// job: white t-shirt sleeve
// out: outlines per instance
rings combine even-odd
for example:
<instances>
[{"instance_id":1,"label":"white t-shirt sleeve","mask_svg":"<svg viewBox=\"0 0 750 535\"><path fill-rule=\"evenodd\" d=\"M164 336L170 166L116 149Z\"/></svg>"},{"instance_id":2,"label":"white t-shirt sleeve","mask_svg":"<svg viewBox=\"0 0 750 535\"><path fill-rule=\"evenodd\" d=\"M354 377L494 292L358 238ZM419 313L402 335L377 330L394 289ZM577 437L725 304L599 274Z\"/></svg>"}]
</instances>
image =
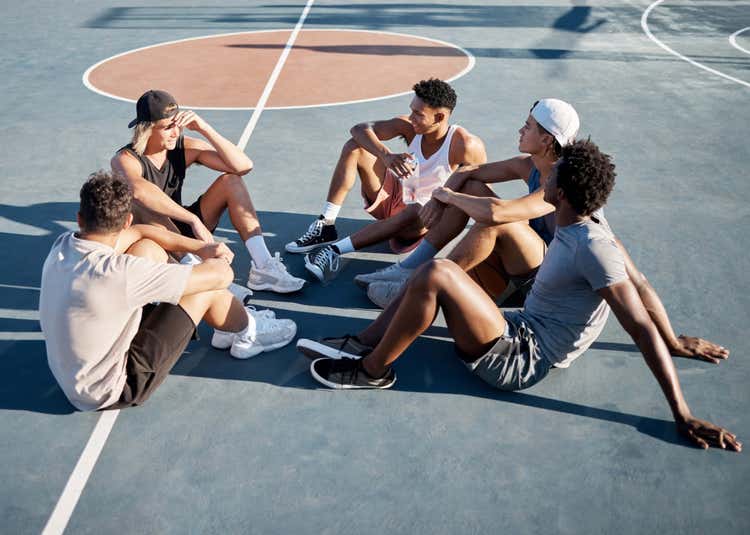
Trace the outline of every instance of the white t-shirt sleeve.
<instances>
[{"instance_id":1,"label":"white t-shirt sleeve","mask_svg":"<svg viewBox=\"0 0 750 535\"><path fill-rule=\"evenodd\" d=\"M596 237L585 243L580 243L577 249L576 260L576 266L580 273L589 283L594 291L616 284L628 278L624 256L613 239Z\"/></svg>"},{"instance_id":2,"label":"white t-shirt sleeve","mask_svg":"<svg viewBox=\"0 0 750 535\"><path fill-rule=\"evenodd\" d=\"M183 294L193 267L189 265L157 263L148 259L124 254L125 285L127 305L132 308L140 307L153 302L165 302L177 305Z\"/></svg>"}]
</instances>

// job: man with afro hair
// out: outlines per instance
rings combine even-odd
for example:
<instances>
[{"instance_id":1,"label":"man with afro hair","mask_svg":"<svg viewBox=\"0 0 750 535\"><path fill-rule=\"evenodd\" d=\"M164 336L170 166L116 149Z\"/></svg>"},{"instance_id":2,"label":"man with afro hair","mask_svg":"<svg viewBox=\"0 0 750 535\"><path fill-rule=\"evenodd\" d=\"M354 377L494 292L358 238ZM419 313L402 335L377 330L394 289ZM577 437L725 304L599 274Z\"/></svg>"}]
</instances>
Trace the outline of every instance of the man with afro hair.
<instances>
[{"instance_id":1,"label":"man with afro hair","mask_svg":"<svg viewBox=\"0 0 750 535\"><path fill-rule=\"evenodd\" d=\"M484 143L461 126L450 124L450 118L457 101L456 93L448 83L437 79L427 79L414 85L409 115L401 115L390 119L359 123L350 129L351 137L344 145L334 170L325 204L319 216L300 237L286 245L286 250L293 253L308 253L305 260L306 268L321 281L333 278L341 267L339 256L388 240L394 253L412 249L427 232L419 217L421 205L428 200L433 189L442 185L459 166L484 163L486 159ZM361 192L367 212L378 220L349 236L339 239L334 222L348 193L355 185L358 176L360 180ZM382 142L400 137L408 145L404 152L393 152ZM402 179L408 179L407 185L419 180L418 190L405 193Z\"/></svg>"},{"instance_id":2,"label":"man with afro hair","mask_svg":"<svg viewBox=\"0 0 750 535\"><path fill-rule=\"evenodd\" d=\"M358 355L335 353L327 342L298 341L298 348L308 356L319 357L310 364L313 377L328 388L390 388L397 379L392 364L432 323L441 309L458 355L469 370L493 387L509 391L525 389L539 382L554 368L567 368L590 347L603 330L611 308L620 323L636 344L661 388L674 417L678 431L700 448L718 447L740 452L742 444L729 431L693 416L683 395L671 356L659 330L629 277L625 257L606 221L595 215L607 200L615 181L615 170L609 157L589 140L574 142L562 148L562 154L544 186L544 200L555 207L555 233L523 309L501 312L490 297L465 271L448 259L433 260L422 266L408 282L402 299L392 303L358 338L370 336L378 340L374 347Z\"/></svg>"}]
</instances>

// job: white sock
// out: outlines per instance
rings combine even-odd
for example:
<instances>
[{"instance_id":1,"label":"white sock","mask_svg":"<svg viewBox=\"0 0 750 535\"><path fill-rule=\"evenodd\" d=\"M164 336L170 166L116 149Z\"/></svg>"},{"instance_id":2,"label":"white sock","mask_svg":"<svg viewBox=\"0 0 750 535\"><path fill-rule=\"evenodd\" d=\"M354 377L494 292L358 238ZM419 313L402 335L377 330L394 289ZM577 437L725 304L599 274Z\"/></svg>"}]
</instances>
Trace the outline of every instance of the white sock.
<instances>
[{"instance_id":1,"label":"white sock","mask_svg":"<svg viewBox=\"0 0 750 535\"><path fill-rule=\"evenodd\" d=\"M262 235L255 235L257 236L252 236L245 241L246 248L249 252L252 259L258 267L264 266L272 257L265 243L265 241Z\"/></svg>"},{"instance_id":2,"label":"white sock","mask_svg":"<svg viewBox=\"0 0 750 535\"><path fill-rule=\"evenodd\" d=\"M344 254L352 252L356 250L353 245L350 237L347 237L340 240L332 245L337 248L340 254Z\"/></svg>"},{"instance_id":3,"label":"white sock","mask_svg":"<svg viewBox=\"0 0 750 535\"><path fill-rule=\"evenodd\" d=\"M335 221L341 208L341 205L337 205L331 202L327 202L321 214L326 224L333 224Z\"/></svg>"},{"instance_id":4,"label":"white sock","mask_svg":"<svg viewBox=\"0 0 750 535\"><path fill-rule=\"evenodd\" d=\"M256 336L257 331L257 327L255 318L247 311L245 311L248 319L248 325L242 330L235 334L240 337L246 336L252 338Z\"/></svg>"}]
</instances>

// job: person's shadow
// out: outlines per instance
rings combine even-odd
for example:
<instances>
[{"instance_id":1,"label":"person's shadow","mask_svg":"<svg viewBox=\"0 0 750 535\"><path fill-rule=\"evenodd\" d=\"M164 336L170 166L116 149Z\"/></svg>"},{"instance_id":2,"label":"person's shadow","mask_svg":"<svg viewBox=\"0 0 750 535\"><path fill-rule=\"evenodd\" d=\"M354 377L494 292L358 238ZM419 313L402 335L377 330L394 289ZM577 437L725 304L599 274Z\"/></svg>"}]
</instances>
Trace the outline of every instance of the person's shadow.
<instances>
[{"instance_id":1,"label":"person's shadow","mask_svg":"<svg viewBox=\"0 0 750 535\"><path fill-rule=\"evenodd\" d=\"M673 422L552 399L529 392L504 393L493 389L468 372L454 353L447 329L433 325L405 354L395 365L399 379L395 388L404 391L470 395L540 409L623 424L670 443L687 445L677 434ZM53 242L75 220L76 203L44 203L28 207L0 205L0 217L24 226L24 233L0 233L11 254L0 258L0 296L5 308L20 311L33 311L37 309L42 264ZM37 321L32 319L0 318L0 332L7 334L5 339L0 339L0 409L28 411L55 414L68 414L75 412L57 385L47 365L45 348ZM350 279L355 273L371 271L383 263L367 260L352 261L344 276L328 285L310 284L299 293L284 297L266 292L256 292L253 300L277 303L277 315L295 320L299 327L298 337L313 338L359 332L378 312ZM211 330L203 323L198 329L203 340L192 342L171 373L176 375L262 382L290 388L314 389L319 387L309 373L310 361L296 351L293 343L269 355L265 354L246 361L238 361L209 346ZM259 214L264 228L274 233L268 239L271 250L280 249L310 222L309 215L267 212ZM599 350L633 352L633 345L599 342ZM303 273L301 255L286 255L292 273ZM365 224L357 220L341 220L340 231L348 233ZM234 265L248 265L247 252L232 244L237 257ZM564 372L553 371L545 382L563 380ZM222 221L221 228L229 228L229 221Z\"/></svg>"}]
</instances>

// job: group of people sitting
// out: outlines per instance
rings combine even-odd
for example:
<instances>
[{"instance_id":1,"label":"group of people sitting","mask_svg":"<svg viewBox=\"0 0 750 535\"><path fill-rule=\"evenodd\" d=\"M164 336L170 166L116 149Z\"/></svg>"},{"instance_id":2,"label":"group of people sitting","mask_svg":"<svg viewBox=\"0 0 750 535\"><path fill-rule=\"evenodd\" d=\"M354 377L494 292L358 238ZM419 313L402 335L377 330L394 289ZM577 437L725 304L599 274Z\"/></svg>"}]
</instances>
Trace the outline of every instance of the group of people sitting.
<instances>
[{"instance_id":1,"label":"group of people sitting","mask_svg":"<svg viewBox=\"0 0 750 535\"><path fill-rule=\"evenodd\" d=\"M316 340L298 339L298 350L312 359L311 374L321 384L335 389L389 388L397 381L392 365L442 311L460 359L470 371L498 390L520 390L538 383L553 368L565 368L586 351L602 331L610 309L635 342L664 393L679 431L698 446L741 450L741 444L731 432L693 416L683 396L672 359L673 355L718 363L730 355L726 348L700 338L676 335L658 295L634 263L605 220L602 210L615 183L615 164L590 140L576 140L580 124L576 110L563 100L548 98L534 102L519 132L518 157L488 164L482 140L449 120L457 102L455 90L445 81L430 79L415 84L409 115L355 125L336 165L322 212L301 236L285 245L289 253L305 253L305 268L320 281L332 280L342 268L341 256L387 240L395 253L411 252L403 261L353 279L384 312L361 332ZM181 110L170 93L151 89L137 101L132 142L115 153L111 172L94 172L81 188L77 232L67 232L56 239L43 267L40 314L50 368L68 399L79 410L117 409L142 404L164 380L204 320L214 329L211 345L242 359L284 346L296 337L296 323L249 305L251 289L286 293L299 291L307 281L289 274L278 253L271 255L242 177L252 169L253 161L194 112ZM252 258L246 289L234 283L233 252L212 235L225 211ZM348 237L339 238L335 225L339 210L359 177L365 210L377 219ZM187 168L196 162L222 173L192 205L182 206L181 192ZM499 199L487 184L518 179L527 182L528 194L518 199ZM445 258L435 259L438 252L464 232L470 219L475 222ZM405 152L393 152L382 142L400 137L407 145ZM502 312L498 307L512 302L524 308ZM182 135L185 129L201 134L203 140Z\"/></svg>"}]
</instances>

